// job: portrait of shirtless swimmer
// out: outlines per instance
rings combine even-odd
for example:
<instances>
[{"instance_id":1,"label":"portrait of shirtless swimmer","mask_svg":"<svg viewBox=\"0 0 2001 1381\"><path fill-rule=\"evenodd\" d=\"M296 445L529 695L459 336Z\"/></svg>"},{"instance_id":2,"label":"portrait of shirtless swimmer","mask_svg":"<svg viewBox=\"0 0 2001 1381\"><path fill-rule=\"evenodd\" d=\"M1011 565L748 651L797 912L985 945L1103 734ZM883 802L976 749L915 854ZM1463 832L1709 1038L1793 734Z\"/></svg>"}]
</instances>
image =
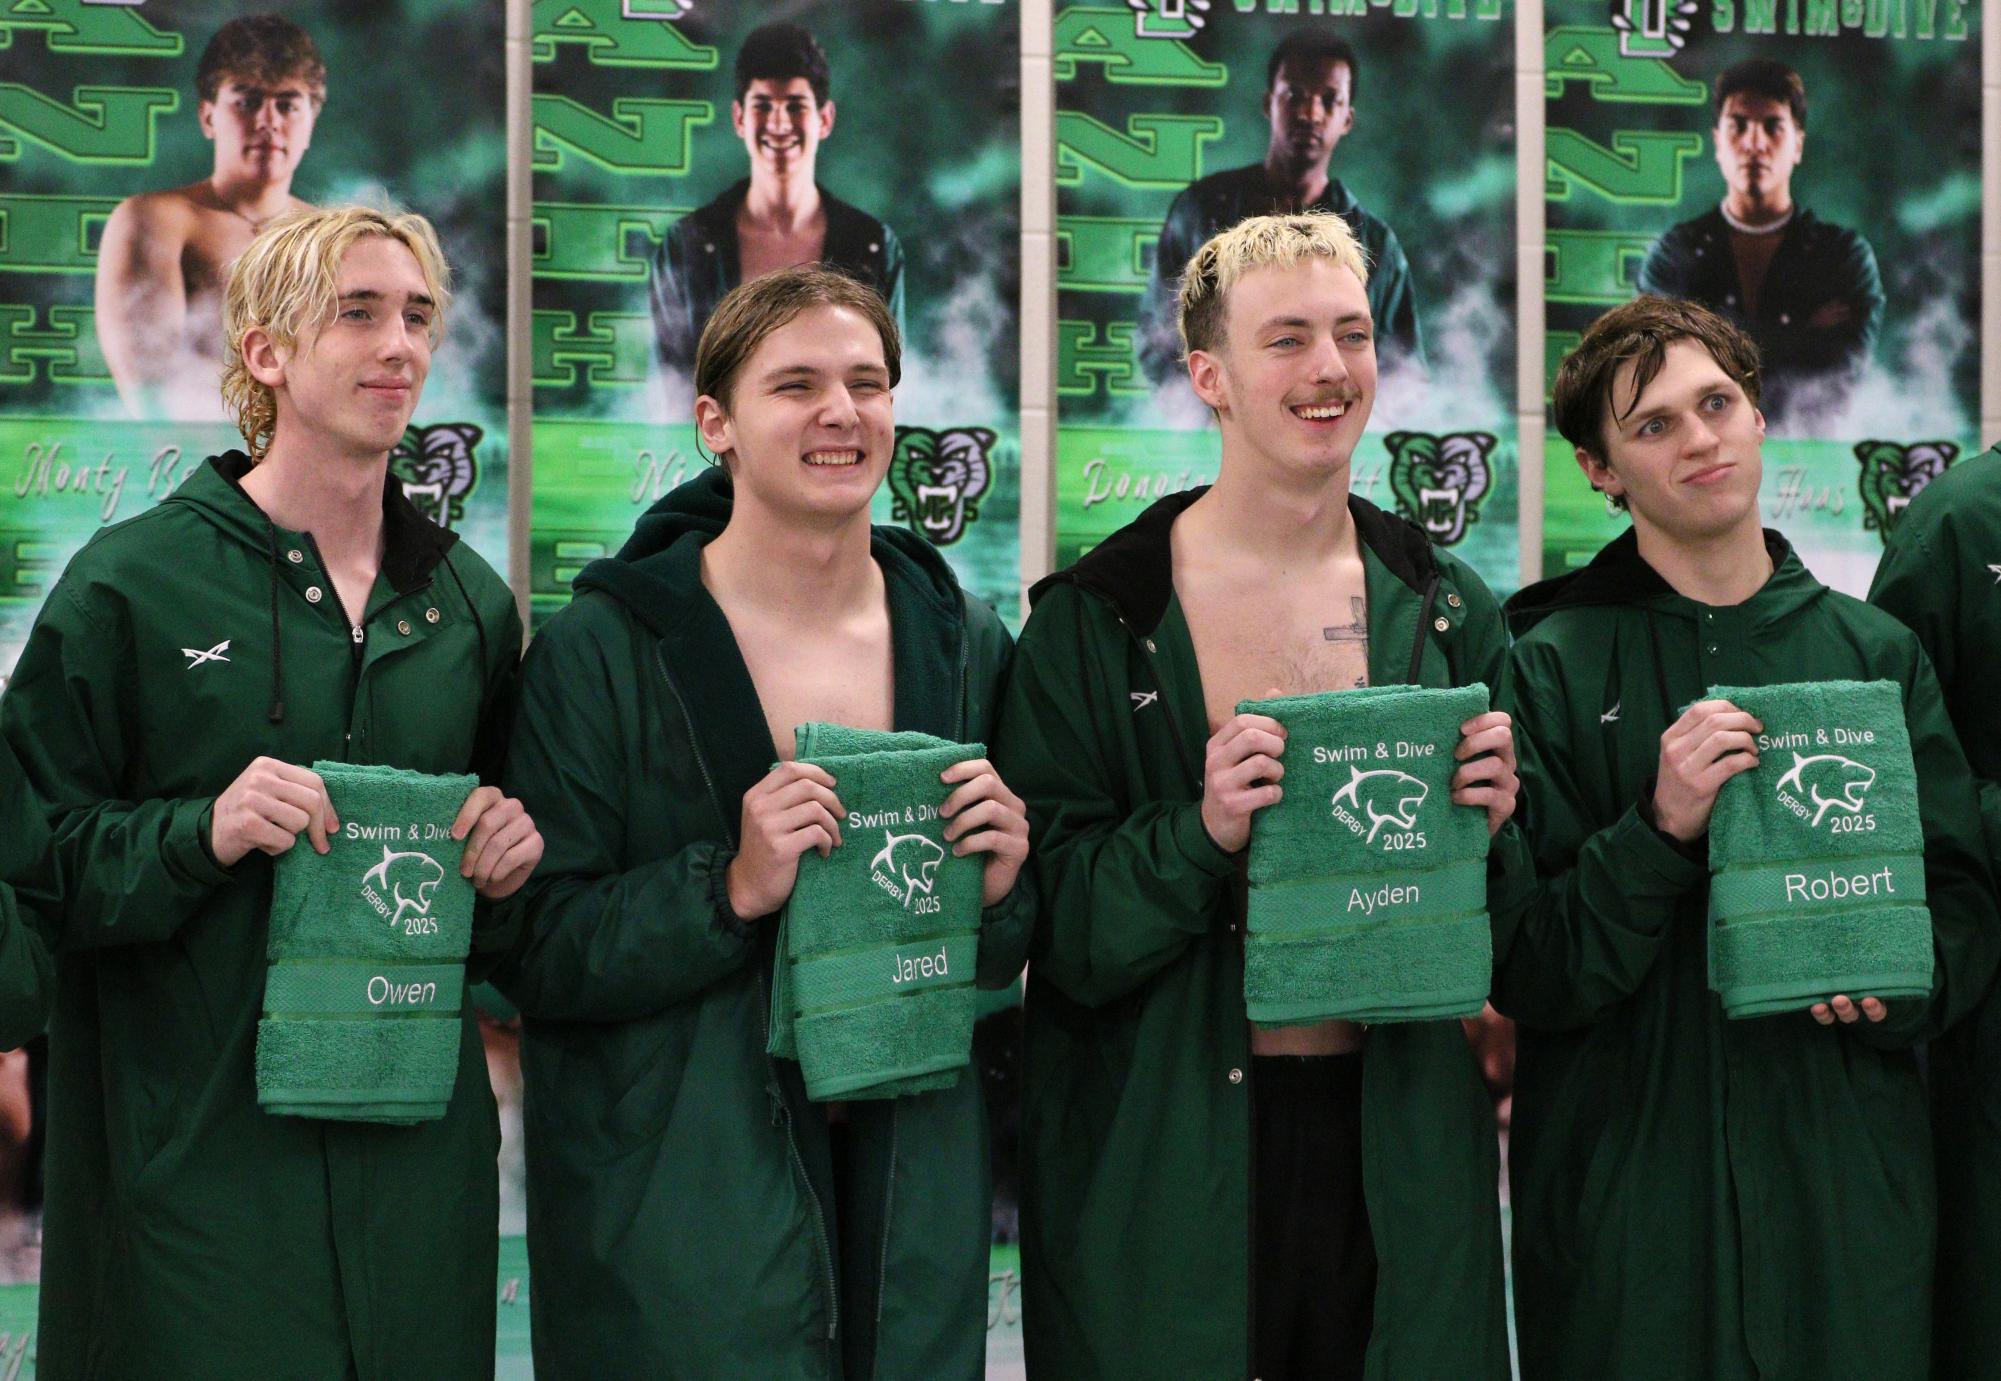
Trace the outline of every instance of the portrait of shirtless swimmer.
<instances>
[{"instance_id":1,"label":"portrait of shirtless swimmer","mask_svg":"<svg viewBox=\"0 0 2001 1381\"><path fill-rule=\"evenodd\" d=\"M325 65L311 37L290 20L270 13L233 19L216 33L199 60L196 75L197 110L203 136L214 145L210 176L184 186L129 196L116 207L104 226L95 284L95 312L100 346L128 413L146 418L219 418L218 379L222 364L221 297L229 266L268 219L306 204L290 190L325 98Z\"/></svg>"}]
</instances>

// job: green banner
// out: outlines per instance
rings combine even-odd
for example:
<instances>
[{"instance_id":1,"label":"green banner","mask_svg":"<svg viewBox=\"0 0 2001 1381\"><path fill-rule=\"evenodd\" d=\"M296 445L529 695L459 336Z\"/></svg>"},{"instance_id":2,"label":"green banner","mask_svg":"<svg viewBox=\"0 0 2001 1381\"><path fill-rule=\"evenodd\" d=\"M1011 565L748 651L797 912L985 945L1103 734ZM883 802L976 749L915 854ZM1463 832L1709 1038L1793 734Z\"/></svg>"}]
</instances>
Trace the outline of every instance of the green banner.
<instances>
[{"instance_id":1,"label":"green banner","mask_svg":"<svg viewBox=\"0 0 2001 1381\"><path fill-rule=\"evenodd\" d=\"M943 4L893 0L823 0L774 8L756 3L638 6L615 0L537 0L533 7L533 289L534 475L530 599L537 624L569 600L571 579L588 560L617 551L645 507L707 463L693 444L693 345L716 300L752 266L824 258L876 286L898 312L904 331L903 380L895 392L896 449L873 516L929 535L969 589L1011 616L1016 603L1019 502L1018 350L1019 12L1011 1ZM767 235L764 214L803 195L813 202L792 234Z\"/></svg>"},{"instance_id":2,"label":"green banner","mask_svg":"<svg viewBox=\"0 0 2001 1381\"><path fill-rule=\"evenodd\" d=\"M1519 584L1517 500L1513 8L1502 0L1414 0L1369 4L1186 4L1171 0L1062 5L1055 20L1059 427L1055 474L1056 563L1068 564L1163 495L1214 480L1220 438L1179 362L1172 296L1182 263L1204 239L1246 215L1298 203L1343 214L1373 257L1369 285L1381 375L1367 430L1351 462L1354 492L1422 524L1503 594Z\"/></svg>"},{"instance_id":3,"label":"green banner","mask_svg":"<svg viewBox=\"0 0 2001 1381\"><path fill-rule=\"evenodd\" d=\"M1761 501L1766 524L1784 531L1818 578L1853 595L1865 593L1889 531L1910 499L1952 463L1978 450L1981 194L1980 6L1967 0L1548 0L1546 5L1547 379L1587 325L1603 311L1646 290L1700 301L1746 328L1760 347L1767 433ZM1551 429L1547 446L1543 568L1551 576L1583 564L1628 523L1587 486L1570 447Z\"/></svg>"},{"instance_id":4,"label":"green banner","mask_svg":"<svg viewBox=\"0 0 2001 1381\"><path fill-rule=\"evenodd\" d=\"M242 444L219 402L220 294L227 267L264 220L293 204L392 200L433 220L455 272L455 297L417 414L390 463L419 508L464 535L497 570L506 571L504 46L501 9L467 0L393 0L360 8L330 0L299 0L276 20L247 18L271 7L207 0L150 0L142 6L23 0L0 6L0 483L0 673L11 667L51 581L91 534L162 499L209 454Z\"/></svg>"}]
</instances>

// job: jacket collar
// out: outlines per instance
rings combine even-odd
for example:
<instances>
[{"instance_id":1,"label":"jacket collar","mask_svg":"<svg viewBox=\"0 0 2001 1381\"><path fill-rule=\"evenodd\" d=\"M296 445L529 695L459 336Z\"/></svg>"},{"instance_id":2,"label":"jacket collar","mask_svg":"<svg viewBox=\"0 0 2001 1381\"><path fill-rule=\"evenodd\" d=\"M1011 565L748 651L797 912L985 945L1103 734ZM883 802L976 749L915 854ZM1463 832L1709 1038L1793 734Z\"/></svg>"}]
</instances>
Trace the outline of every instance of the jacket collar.
<instances>
[{"instance_id":1,"label":"jacket collar","mask_svg":"<svg viewBox=\"0 0 2001 1381\"><path fill-rule=\"evenodd\" d=\"M1209 486L1201 486L1163 497L1067 569L1040 580L1030 591L1031 604L1055 582L1069 582L1098 594L1113 605L1123 620L1142 636L1157 630L1174 592L1170 533L1174 522ZM1347 503L1362 547L1403 584L1420 593L1439 572L1435 554L1423 530L1351 493Z\"/></svg>"},{"instance_id":2,"label":"jacket collar","mask_svg":"<svg viewBox=\"0 0 2001 1381\"><path fill-rule=\"evenodd\" d=\"M1630 528L1608 544L1582 569L1546 580L1519 591L1505 603L1504 612L1511 631L1518 637L1552 614L1566 608L1642 605L1664 614L1692 617L1698 604L1677 592L1638 552L1636 532ZM1771 576L1747 603L1757 626L1771 626L1826 593L1826 589L1807 569L1785 537L1774 529L1763 529L1764 545L1774 568Z\"/></svg>"},{"instance_id":3,"label":"jacket collar","mask_svg":"<svg viewBox=\"0 0 2001 1381\"><path fill-rule=\"evenodd\" d=\"M382 500L384 552L382 574L400 595L425 585L459 539L457 534L427 519L407 497L393 471L385 476ZM245 452L234 450L212 457L177 489L169 501L185 502L202 511L209 519L262 552L268 548L272 531L280 531L240 486L253 467Z\"/></svg>"},{"instance_id":4,"label":"jacket collar","mask_svg":"<svg viewBox=\"0 0 2001 1381\"><path fill-rule=\"evenodd\" d=\"M822 258L827 263L841 265L867 265L881 255L881 223L867 213L831 194L823 185L815 184L827 219ZM731 185L711 201L693 211L690 217L701 229L706 241L721 255L733 281L741 272L736 230L736 218L748 195L750 183L747 177Z\"/></svg>"}]
</instances>

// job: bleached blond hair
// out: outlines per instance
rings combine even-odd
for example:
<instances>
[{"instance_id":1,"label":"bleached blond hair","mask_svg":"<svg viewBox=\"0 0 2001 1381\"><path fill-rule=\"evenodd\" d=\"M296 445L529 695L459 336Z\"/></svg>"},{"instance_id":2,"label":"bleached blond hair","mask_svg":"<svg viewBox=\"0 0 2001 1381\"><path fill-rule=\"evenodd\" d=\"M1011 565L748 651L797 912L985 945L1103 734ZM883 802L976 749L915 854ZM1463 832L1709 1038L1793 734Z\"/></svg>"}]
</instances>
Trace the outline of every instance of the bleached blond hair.
<instances>
[{"instance_id":1,"label":"bleached blond hair","mask_svg":"<svg viewBox=\"0 0 2001 1381\"><path fill-rule=\"evenodd\" d=\"M1339 215L1329 212L1304 213L1250 217L1209 239L1192 256L1182 272L1178 298L1178 325L1185 359L1191 350L1215 351L1224 344L1228 294L1241 278L1253 270L1269 267L1289 268L1313 257L1326 258L1352 271L1365 286L1368 275L1367 255L1351 229Z\"/></svg>"},{"instance_id":2,"label":"bleached blond hair","mask_svg":"<svg viewBox=\"0 0 2001 1381\"><path fill-rule=\"evenodd\" d=\"M440 343L450 292L450 272L432 224L420 215L359 205L346 205L291 211L266 223L231 268L222 306L225 360L221 383L223 403L242 433L253 462L261 461L268 450L277 419L275 392L252 376L244 362L243 345L247 332L260 326L280 349L292 350L309 326L323 326L334 319L338 305L337 275L346 251L365 236L379 235L401 242L414 255L434 306L428 333L433 349Z\"/></svg>"}]
</instances>

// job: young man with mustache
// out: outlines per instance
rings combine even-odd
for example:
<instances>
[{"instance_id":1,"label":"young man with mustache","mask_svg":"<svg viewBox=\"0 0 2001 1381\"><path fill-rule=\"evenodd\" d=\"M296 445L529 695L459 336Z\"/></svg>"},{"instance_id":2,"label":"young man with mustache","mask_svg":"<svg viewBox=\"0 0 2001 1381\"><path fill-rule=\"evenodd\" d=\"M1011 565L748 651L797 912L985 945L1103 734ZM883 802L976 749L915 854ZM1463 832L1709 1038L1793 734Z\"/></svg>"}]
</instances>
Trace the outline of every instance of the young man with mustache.
<instances>
[{"instance_id":1,"label":"young man with mustache","mask_svg":"<svg viewBox=\"0 0 2001 1381\"><path fill-rule=\"evenodd\" d=\"M280 214L306 205L290 191L326 97L326 68L312 39L297 24L274 13L232 19L217 32L201 55L196 74L197 111L203 135L214 145L210 176L179 188L135 195L122 201L106 222L100 246L95 291L95 319L99 343L128 413L140 418L206 418L218 416L216 386L223 291L230 265L262 226Z\"/></svg>"},{"instance_id":2,"label":"young man with mustache","mask_svg":"<svg viewBox=\"0 0 2001 1381\"><path fill-rule=\"evenodd\" d=\"M1652 248L1638 277L1642 292L1694 300L1746 331L1759 349L1764 414L1783 427L1794 404L1819 410L1841 402L1839 386L1867 365L1882 326L1886 298L1873 249L1857 231L1826 222L1794 200L1792 178L1805 156L1807 102L1803 82L1795 70L1773 59L1747 59L1724 70L1715 81L1713 149L1727 189L1718 208L1671 228ZM1822 385L1803 398L1802 385Z\"/></svg>"},{"instance_id":3,"label":"young man with mustache","mask_svg":"<svg viewBox=\"0 0 2001 1381\"><path fill-rule=\"evenodd\" d=\"M1023 1127L1023 1316L1031 1374L1056 1378L1453 1376L1508 1377L1492 1107L1457 1021L1251 1029L1244 998L1244 855L1255 814L1283 792L1288 746L1276 720L1234 710L1241 698L1408 682L1439 687L1497 680L1506 643L1495 602L1477 576L1412 525L1350 494L1350 464L1376 393L1375 333L1362 244L1338 215L1321 213L1250 218L1204 244L1181 275L1179 318L1190 385L1217 416L1223 452L1216 484L1161 500L1070 568L1037 585L1009 684L996 753L1029 808L1044 906L1026 989ZM1489 878L1526 875L1527 854L1510 823L1517 792L1508 716L1489 712L1463 724L1451 800L1483 811L1496 838Z\"/></svg>"},{"instance_id":4,"label":"young man with mustache","mask_svg":"<svg viewBox=\"0 0 2001 1381\"><path fill-rule=\"evenodd\" d=\"M274 858L298 847L325 853L341 822L312 763L320 759L496 778L521 633L510 590L479 557L415 510L387 466L417 404L448 305L448 268L423 218L350 207L296 212L269 225L233 265L222 307L231 352L222 391L248 447L212 458L157 507L94 536L53 586L0 703L0 727L53 838L52 861L60 885L38 1374L47 1377L491 1377L494 1357L498 1124L471 1003L460 1009L455 1085L443 1117L407 1125L275 1115L259 1107L255 1049L265 1002ZM473 973L506 943L484 904L511 894L538 862L542 841L520 803L483 784L471 792L451 827L481 906L473 927Z\"/></svg>"},{"instance_id":5,"label":"young man with mustache","mask_svg":"<svg viewBox=\"0 0 2001 1381\"><path fill-rule=\"evenodd\" d=\"M1275 47L1268 60L1263 114L1270 131L1264 162L1209 174L1177 194L1162 225L1142 312L1141 361L1154 384L1182 378L1182 358L1177 326L1177 289L1180 270L1204 242L1248 216L1324 210L1341 216L1360 242L1369 267L1367 299L1375 326L1378 361L1421 358L1422 347L1411 268L1398 238L1385 221L1364 207L1329 168L1337 146L1353 130L1359 93L1359 59L1346 39L1320 30L1292 32Z\"/></svg>"},{"instance_id":6,"label":"young man with mustache","mask_svg":"<svg viewBox=\"0 0 2001 1381\"><path fill-rule=\"evenodd\" d=\"M1743 331L1695 304L1645 296L1599 318L1557 371L1553 415L1590 485L1630 512L1633 527L1580 570L1521 591L1506 606L1515 636L1503 702L1514 717L1539 883L1495 956L1494 1005L1518 1023L1511 1151L1517 1328L1523 1381L1602 1376L1784 1381L1836 1374L1919 1380L1927 1375L1935 1195L1923 1087L1912 1049L1970 1012L1987 988L2001 943L1975 788L1919 642L1884 613L1822 586L1758 512L1764 430L1757 349ZM1931 997L1888 1001L1857 991L1793 1012L1731 1021L1710 986L1708 826L1722 784L1757 764L1762 722L1704 689L1840 679L1897 683L1916 767L1934 956Z\"/></svg>"},{"instance_id":7,"label":"young man with mustache","mask_svg":"<svg viewBox=\"0 0 2001 1381\"><path fill-rule=\"evenodd\" d=\"M777 925L807 851L866 861L885 835L848 814L836 776L794 758L794 728L805 721L924 732L963 743L987 741L1011 643L994 612L964 592L934 546L905 528L871 526L870 505L891 461L901 342L885 302L846 274L804 265L746 282L719 303L696 352L699 436L722 463L658 501L616 557L591 563L531 649L505 778L549 833L548 864L515 905L528 936L520 962L499 981L521 1009L536 1375L561 1381L633 1376L977 1378L983 1370L991 1215L982 1088L972 1069L946 1089L840 1104L809 1102L798 1063L766 1053ZM943 814L954 853L985 857L977 983L1006 988L1020 972L1034 909L1023 808L988 762L975 759L942 773Z\"/></svg>"},{"instance_id":8,"label":"young man with mustache","mask_svg":"<svg viewBox=\"0 0 2001 1381\"><path fill-rule=\"evenodd\" d=\"M900 330L903 319L903 250L894 232L877 218L833 196L816 180L820 147L834 133L836 112L827 57L812 33L797 24L779 22L762 26L747 36L736 57L732 125L748 156L749 176L673 225L650 264L649 291L660 363L674 374L687 374L707 320L726 292L765 273L798 264L823 263L848 273L884 297Z\"/></svg>"}]
</instances>

